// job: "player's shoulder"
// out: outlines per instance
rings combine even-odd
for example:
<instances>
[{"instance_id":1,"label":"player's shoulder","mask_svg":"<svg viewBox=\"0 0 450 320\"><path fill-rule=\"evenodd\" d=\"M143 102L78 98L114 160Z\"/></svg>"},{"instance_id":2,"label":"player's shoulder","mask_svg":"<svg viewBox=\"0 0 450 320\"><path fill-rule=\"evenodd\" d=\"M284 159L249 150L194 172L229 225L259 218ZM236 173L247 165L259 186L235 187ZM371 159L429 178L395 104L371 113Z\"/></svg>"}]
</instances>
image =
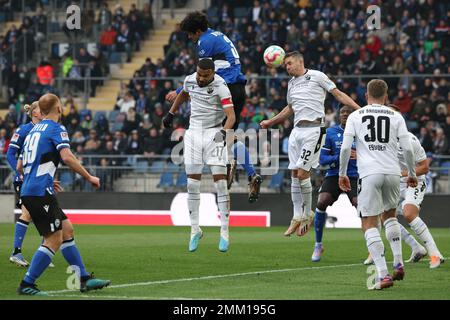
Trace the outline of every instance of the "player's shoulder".
<instances>
[{"instance_id":1,"label":"player's shoulder","mask_svg":"<svg viewBox=\"0 0 450 320\"><path fill-rule=\"evenodd\" d=\"M336 125L332 126L326 129L326 134L333 134L337 132L339 128L339 125Z\"/></svg>"},{"instance_id":2,"label":"player's shoulder","mask_svg":"<svg viewBox=\"0 0 450 320\"><path fill-rule=\"evenodd\" d=\"M216 73L214 77L213 84L215 86L223 86L228 87L226 82L221 76Z\"/></svg>"},{"instance_id":3,"label":"player's shoulder","mask_svg":"<svg viewBox=\"0 0 450 320\"><path fill-rule=\"evenodd\" d=\"M195 71L194 73L186 76L184 82L188 84L195 84L197 83L196 78L197 73Z\"/></svg>"},{"instance_id":4,"label":"player's shoulder","mask_svg":"<svg viewBox=\"0 0 450 320\"><path fill-rule=\"evenodd\" d=\"M308 73L307 71L306 75L321 77L327 77L326 74L321 71L313 69L308 69Z\"/></svg>"}]
</instances>

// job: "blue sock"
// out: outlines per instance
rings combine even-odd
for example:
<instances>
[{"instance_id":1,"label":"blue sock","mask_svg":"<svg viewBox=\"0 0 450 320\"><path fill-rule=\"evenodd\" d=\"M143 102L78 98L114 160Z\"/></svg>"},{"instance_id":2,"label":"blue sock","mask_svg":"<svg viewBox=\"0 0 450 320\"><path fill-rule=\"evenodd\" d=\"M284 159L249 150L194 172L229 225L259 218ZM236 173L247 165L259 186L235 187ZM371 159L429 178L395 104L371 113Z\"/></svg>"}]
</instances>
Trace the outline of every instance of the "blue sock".
<instances>
[{"instance_id":1,"label":"blue sock","mask_svg":"<svg viewBox=\"0 0 450 320\"><path fill-rule=\"evenodd\" d=\"M250 157L249 153L245 145L240 141L236 141L236 142L233 147L234 157L237 160L238 164L242 165L246 172L249 177L254 176L255 172L253 165L251 164Z\"/></svg>"},{"instance_id":2,"label":"blue sock","mask_svg":"<svg viewBox=\"0 0 450 320\"><path fill-rule=\"evenodd\" d=\"M22 248L22 244L26 233L28 228L29 223L20 219L16 222L15 227L14 246L14 254L17 253L16 250L20 250Z\"/></svg>"},{"instance_id":3,"label":"blue sock","mask_svg":"<svg viewBox=\"0 0 450 320\"><path fill-rule=\"evenodd\" d=\"M29 284L34 284L37 278L39 278L51 262L53 257L55 253L49 248L41 245L36 252L33 257L29 268L23 280L25 282Z\"/></svg>"},{"instance_id":4,"label":"blue sock","mask_svg":"<svg viewBox=\"0 0 450 320\"><path fill-rule=\"evenodd\" d=\"M315 227L315 233L316 243L320 243L322 242L323 232L324 227L326 222L326 218L327 216L326 212L320 210L316 208L315 215L314 225Z\"/></svg>"},{"instance_id":5,"label":"blue sock","mask_svg":"<svg viewBox=\"0 0 450 320\"><path fill-rule=\"evenodd\" d=\"M61 252L63 256L70 266L75 265L73 266L77 266L80 270L80 277L87 276L89 275L86 271L85 267L78 249L75 243L74 239L72 239L64 241L61 247Z\"/></svg>"}]
</instances>

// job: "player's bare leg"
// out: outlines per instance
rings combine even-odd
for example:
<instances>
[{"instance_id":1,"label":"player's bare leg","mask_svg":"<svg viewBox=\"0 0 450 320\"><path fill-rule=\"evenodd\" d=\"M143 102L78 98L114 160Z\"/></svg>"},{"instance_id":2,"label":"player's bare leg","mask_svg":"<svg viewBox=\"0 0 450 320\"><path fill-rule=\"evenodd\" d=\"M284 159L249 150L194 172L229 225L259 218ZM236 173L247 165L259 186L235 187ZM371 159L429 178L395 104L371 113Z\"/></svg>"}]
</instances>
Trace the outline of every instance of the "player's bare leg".
<instances>
[{"instance_id":1,"label":"player's bare leg","mask_svg":"<svg viewBox=\"0 0 450 320\"><path fill-rule=\"evenodd\" d=\"M426 251L430 257L430 269L439 268L440 264L444 262L444 258L438 249L432 236L427 226L419 216L419 209L415 204L406 203L403 208L403 214L408 223L412 229L416 234L422 241L426 247ZM416 254L423 257L423 251L417 250ZM414 255L414 249L413 252Z\"/></svg>"},{"instance_id":2,"label":"player's bare leg","mask_svg":"<svg viewBox=\"0 0 450 320\"><path fill-rule=\"evenodd\" d=\"M198 247L200 239L203 237L203 233L199 225L199 216L200 196L201 174L189 174L188 177L187 189L188 193L188 207L190 215L191 227L191 232L189 246L189 251L192 252L196 251Z\"/></svg>"},{"instance_id":3,"label":"player's bare leg","mask_svg":"<svg viewBox=\"0 0 450 320\"><path fill-rule=\"evenodd\" d=\"M303 202L300 190L300 186L298 176L298 170L292 170L291 191L291 198L293 205L293 217L290 224L288 228L283 235L288 236L295 233L299 227L301 222L302 210L302 202Z\"/></svg>"}]
</instances>

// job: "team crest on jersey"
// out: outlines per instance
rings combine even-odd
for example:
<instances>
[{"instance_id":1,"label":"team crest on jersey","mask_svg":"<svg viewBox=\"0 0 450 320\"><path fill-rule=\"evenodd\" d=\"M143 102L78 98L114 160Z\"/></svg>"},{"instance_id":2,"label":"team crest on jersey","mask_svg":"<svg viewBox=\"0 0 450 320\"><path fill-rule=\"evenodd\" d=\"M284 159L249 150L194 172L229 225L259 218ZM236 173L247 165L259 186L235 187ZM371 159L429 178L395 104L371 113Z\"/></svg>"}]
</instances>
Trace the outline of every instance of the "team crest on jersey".
<instances>
[{"instance_id":1,"label":"team crest on jersey","mask_svg":"<svg viewBox=\"0 0 450 320\"><path fill-rule=\"evenodd\" d=\"M310 75L306 75L305 78L308 82L311 78L311 76Z\"/></svg>"},{"instance_id":2,"label":"team crest on jersey","mask_svg":"<svg viewBox=\"0 0 450 320\"><path fill-rule=\"evenodd\" d=\"M339 137L341 137L341 134L339 133L336 135Z\"/></svg>"},{"instance_id":3,"label":"team crest on jersey","mask_svg":"<svg viewBox=\"0 0 450 320\"><path fill-rule=\"evenodd\" d=\"M12 137L11 142L17 142L19 138L19 134L15 133L14 134Z\"/></svg>"},{"instance_id":4,"label":"team crest on jersey","mask_svg":"<svg viewBox=\"0 0 450 320\"><path fill-rule=\"evenodd\" d=\"M207 92L209 94L211 94L214 90L214 88L212 87L208 87Z\"/></svg>"},{"instance_id":5,"label":"team crest on jersey","mask_svg":"<svg viewBox=\"0 0 450 320\"><path fill-rule=\"evenodd\" d=\"M69 140L68 133L66 132L61 132L60 135L62 140Z\"/></svg>"}]
</instances>

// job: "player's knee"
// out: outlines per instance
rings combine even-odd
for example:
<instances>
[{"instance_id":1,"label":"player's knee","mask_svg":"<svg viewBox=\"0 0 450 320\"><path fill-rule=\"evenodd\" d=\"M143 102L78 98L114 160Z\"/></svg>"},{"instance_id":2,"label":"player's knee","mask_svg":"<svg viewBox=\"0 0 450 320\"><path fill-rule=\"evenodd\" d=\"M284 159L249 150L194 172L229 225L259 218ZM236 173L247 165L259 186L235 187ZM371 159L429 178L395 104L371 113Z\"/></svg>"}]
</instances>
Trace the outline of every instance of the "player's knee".
<instances>
[{"instance_id":1,"label":"player's knee","mask_svg":"<svg viewBox=\"0 0 450 320\"><path fill-rule=\"evenodd\" d=\"M187 188L188 194L199 194L200 192L200 180L189 178L188 179L187 184Z\"/></svg>"},{"instance_id":2,"label":"player's knee","mask_svg":"<svg viewBox=\"0 0 450 320\"><path fill-rule=\"evenodd\" d=\"M222 179L215 182L215 186L217 193L218 197L223 196L227 196L228 194L227 181L224 179Z\"/></svg>"},{"instance_id":3,"label":"player's knee","mask_svg":"<svg viewBox=\"0 0 450 320\"><path fill-rule=\"evenodd\" d=\"M23 212L19 218L19 219L29 223L31 221L31 217L29 213L27 212Z\"/></svg>"},{"instance_id":4,"label":"player's knee","mask_svg":"<svg viewBox=\"0 0 450 320\"><path fill-rule=\"evenodd\" d=\"M307 179L300 179L300 184L301 192L304 193L308 193L312 192L312 186L311 181L309 177L305 178Z\"/></svg>"},{"instance_id":5,"label":"player's knee","mask_svg":"<svg viewBox=\"0 0 450 320\"><path fill-rule=\"evenodd\" d=\"M297 177L301 180L305 180L310 179L310 172L306 171L302 169L299 169L298 172Z\"/></svg>"}]
</instances>

